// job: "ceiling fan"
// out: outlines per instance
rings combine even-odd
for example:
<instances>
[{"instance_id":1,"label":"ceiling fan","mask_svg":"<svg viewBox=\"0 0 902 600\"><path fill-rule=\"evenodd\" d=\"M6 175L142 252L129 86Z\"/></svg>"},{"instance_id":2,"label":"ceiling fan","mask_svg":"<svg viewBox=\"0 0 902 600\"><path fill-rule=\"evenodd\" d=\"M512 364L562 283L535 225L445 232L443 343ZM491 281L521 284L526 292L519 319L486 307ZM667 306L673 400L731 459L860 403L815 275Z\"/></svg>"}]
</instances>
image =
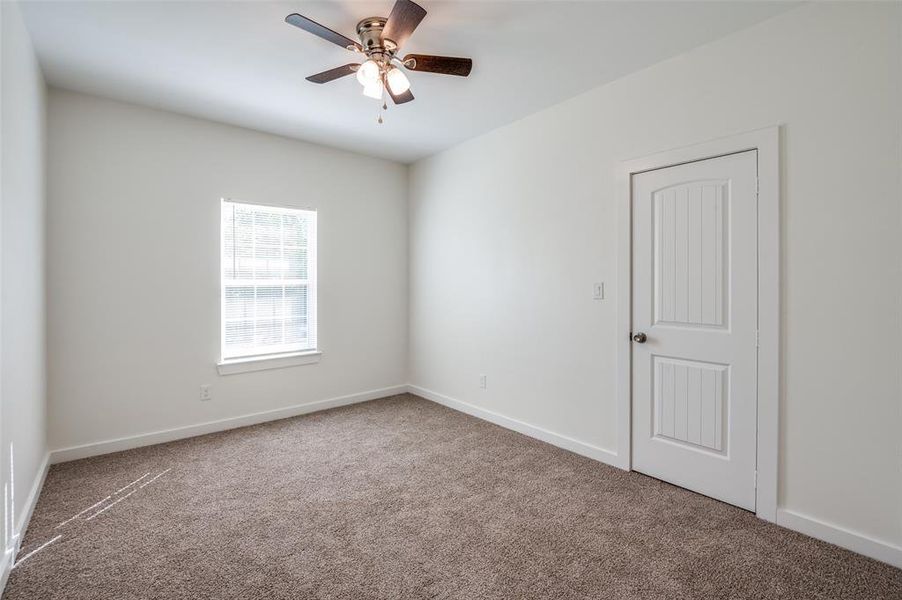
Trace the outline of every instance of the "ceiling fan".
<instances>
[{"instance_id":1,"label":"ceiling fan","mask_svg":"<svg viewBox=\"0 0 902 600\"><path fill-rule=\"evenodd\" d=\"M319 84L326 83L354 73L363 87L363 95L381 100L386 90L396 105L412 101L414 97L410 90L410 82L400 67L413 71L419 71L468 77L472 67L472 59L415 54L411 54L399 59L397 55L399 49L408 39L426 15L427 11L411 0L397 0L388 17L371 17L361 20L356 27L359 42L350 39L304 16L294 13L285 18L286 22L353 52L365 55L366 59L361 63L350 63L307 77L308 81Z\"/></svg>"}]
</instances>

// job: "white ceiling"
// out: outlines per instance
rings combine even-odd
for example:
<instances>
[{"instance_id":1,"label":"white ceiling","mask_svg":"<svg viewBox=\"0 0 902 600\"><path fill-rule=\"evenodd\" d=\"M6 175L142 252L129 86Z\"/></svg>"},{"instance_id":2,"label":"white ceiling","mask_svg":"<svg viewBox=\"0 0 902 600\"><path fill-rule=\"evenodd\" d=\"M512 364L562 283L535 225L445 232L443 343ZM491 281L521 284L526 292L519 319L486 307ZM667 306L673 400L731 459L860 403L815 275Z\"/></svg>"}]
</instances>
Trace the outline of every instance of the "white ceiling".
<instances>
[{"instance_id":1,"label":"white ceiling","mask_svg":"<svg viewBox=\"0 0 902 600\"><path fill-rule=\"evenodd\" d=\"M366 16L387 16L394 0L346 2L117 1L26 2L23 9L47 80L52 85L129 101L406 162L421 158L612 80L761 21L795 6L790 2L761 2L419 1L429 13L402 52L472 57L475 65L469 78L410 72L415 102L389 108L383 125L376 124L379 102L363 97L360 86L352 76L324 85L309 84L304 77L354 60L358 56L283 22L285 16L295 11L353 38L357 21Z\"/></svg>"}]
</instances>

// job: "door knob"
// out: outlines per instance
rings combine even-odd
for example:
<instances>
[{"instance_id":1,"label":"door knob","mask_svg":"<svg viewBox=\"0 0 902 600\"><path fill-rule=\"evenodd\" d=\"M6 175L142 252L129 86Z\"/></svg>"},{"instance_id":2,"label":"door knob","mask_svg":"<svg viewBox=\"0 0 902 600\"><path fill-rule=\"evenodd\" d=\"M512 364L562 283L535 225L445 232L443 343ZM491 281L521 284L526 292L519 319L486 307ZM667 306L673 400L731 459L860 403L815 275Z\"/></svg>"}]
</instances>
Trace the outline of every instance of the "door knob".
<instances>
[{"instance_id":1,"label":"door knob","mask_svg":"<svg viewBox=\"0 0 902 600\"><path fill-rule=\"evenodd\" d=\"M647 337L645 333L640 332L632 336L633 341L637 342L638 343L644 343L647 341Z\"/></svg>"}]
</instances>

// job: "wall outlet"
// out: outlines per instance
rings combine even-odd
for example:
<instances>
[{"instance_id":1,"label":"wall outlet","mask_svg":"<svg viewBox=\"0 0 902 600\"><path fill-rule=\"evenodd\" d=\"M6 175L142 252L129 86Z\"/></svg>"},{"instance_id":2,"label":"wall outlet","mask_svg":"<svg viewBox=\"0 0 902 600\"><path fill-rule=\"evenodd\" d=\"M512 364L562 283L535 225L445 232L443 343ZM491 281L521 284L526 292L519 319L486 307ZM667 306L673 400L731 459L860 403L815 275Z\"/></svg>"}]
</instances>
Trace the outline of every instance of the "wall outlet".
<instances>
[{"instance_id":1,"label":"wall outlet","mask_svg":"<svg viewBox=\"0 0 902 600\"><path fill-rule=\"evenodd\" d=\"M593 284L593 299L598 300L603 300L605 297L605 286L604 282L598 282Z\"/></svg>"},{"instance_id":2,"label":"wall outlet","mask_svg":"<svg viewBox=\"0 0 902 600\"><path fill-rule=\"evenodd\" d=\"M200 386L200 401L208 401L212 399L211 388L210 384L205 384Z\"/></svg>"},{"instance_id":3,"label":"wall outlet","mask_svg":"<svg viewBox=\"0 0 902 600\"><path fill-rule=\"evenodd\" d=\"M486 375L480 375L479 380L479 388L485 390L487 386L487 379Z\"/></svg>"}]
</instances>

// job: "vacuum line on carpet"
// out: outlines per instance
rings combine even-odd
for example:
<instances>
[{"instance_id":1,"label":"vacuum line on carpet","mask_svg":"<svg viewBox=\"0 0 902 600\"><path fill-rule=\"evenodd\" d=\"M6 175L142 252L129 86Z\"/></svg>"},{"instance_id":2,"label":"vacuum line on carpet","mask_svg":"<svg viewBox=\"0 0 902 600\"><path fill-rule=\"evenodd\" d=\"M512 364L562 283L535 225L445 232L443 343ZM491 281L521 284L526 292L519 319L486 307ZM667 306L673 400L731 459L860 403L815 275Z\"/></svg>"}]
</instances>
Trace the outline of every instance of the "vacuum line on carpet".
<instances>
[{"instance_id":1,"label":"vacuum line on carpet","mask_svg":"<svg viewBox=\"0 0 902 600\"><path fill-rule=\"evenodd\" d=\"M27 559L39 552L51 544L64 537L60 534L50 540L24 556L15 563L12 568L14 569Z\"/></svg>"},{"instance_id":2,"label":"vacuum line on carpet","mask_svg":"<svg viewBox=\"0 0 902 600\"><path fill-rule=\"evenodd\" d=\"M96 517L128 497L135 493L138 490L134 490L125 495L106 506L89 517L84 520L89 521Z\"/></svg>"},{"instance_id":3,"label":"vacuum line on carpet","mask_svg":"<svg viewBox=\"0 0 902 600\"><path fill-rule=\"evenodd\" d=\"M113 495L116 495L120 493L126 489L134 485L143 479L149 476L151 472L148 472L141 477L132 482L116 491Z\"/></svg>"},{"instance_id":4,"label":"vacuum line on carpet","mask_svg":"<svg viewBox=\"0 0 902 600\"><path fill-rule=\"evenodd\" d=\"M151 483L163 475L167 473L172 469L170 468L169 468L159 474L143 484L138 488L140 489Z\"/></svg>"},{"instance_id":5,"label":"vacuum line on carpet","mask_svg":"<svg viewBox=\"0 0 902 600\"><path fill-rule=\"evenodd\" d=\"M100 505L113 497L110 495L99 501L68 519L62 522L55 527L55 529L58 529Z\"/></svg>"}]
</instances>

